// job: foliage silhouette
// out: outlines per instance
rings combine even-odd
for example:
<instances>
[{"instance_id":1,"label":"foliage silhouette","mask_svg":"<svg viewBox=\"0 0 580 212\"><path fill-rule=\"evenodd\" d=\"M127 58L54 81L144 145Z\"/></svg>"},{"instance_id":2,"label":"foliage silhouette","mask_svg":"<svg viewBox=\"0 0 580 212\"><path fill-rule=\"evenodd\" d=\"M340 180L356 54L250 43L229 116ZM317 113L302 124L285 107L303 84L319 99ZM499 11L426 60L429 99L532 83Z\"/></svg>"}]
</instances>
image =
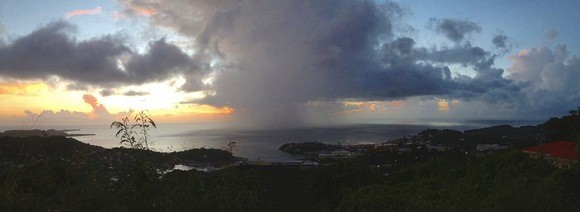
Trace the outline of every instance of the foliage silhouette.
<instances>
[{"instance_id":1,"label":"foliage silhouette","mask_svg":"<svg viewBox=\"0 0 580 212\"><path fill-rule=\"evenodd\" d=\"M142 149L146 150L149 149L149 142L148 140L149 136L148 131L152 125L152 127L156 128L156 123L144 112L146 111L142 111L135 115L133 120L137 123L131 125L128 117L124 117L121 122L117 121L113 121L110 127L112 129L114 126L118 130L115 136L119 137L120 134L120 143L127 145L132 148L137 149ZM135 137L140 135L140 137L136 139Z\"/></svg>"},{"instance_id":2,"label":"foliage silhouette","mask_svg":"<svg viewBox=\"0 0 580 212\"><path fill-rule=\"evenodd\" d=\"M226 145L228 146L222 147L222 150L224 150L230 153L231 154L232 154L236 151L238 151L237 147L237 143L235 142L230 142Z\"/></svg>"}]
</instances>

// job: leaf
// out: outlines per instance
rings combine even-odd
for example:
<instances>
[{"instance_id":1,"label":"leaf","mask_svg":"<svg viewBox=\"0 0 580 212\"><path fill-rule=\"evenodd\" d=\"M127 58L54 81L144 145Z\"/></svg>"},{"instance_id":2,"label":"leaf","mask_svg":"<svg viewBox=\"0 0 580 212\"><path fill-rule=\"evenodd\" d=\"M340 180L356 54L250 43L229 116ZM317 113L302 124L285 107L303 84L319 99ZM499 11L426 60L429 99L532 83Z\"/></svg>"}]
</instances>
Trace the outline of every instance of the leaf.
<instances>
[{"instance_id":1,"label":"leaf","mask_svg":"<svg viewBox=\"0 0 580 212\"><path fill-rule=\"evenodd\" d=\"M156 128L156 124L155 123L151 118L147 117L149 121L154 128Z\"/></svg>"},{"instance_id":2,"label":"leaf","mask_svg":"<svg viewBox=\"0 0 580 212\"><path fill-rule=\"evenodd\" d=\"M135 125L131 126L131 130L132 130L137 127L141 127L143 125L139 124L133 124Z\"/></svg>"},{"instance_id":3,"label":"leaf","mask_svg":"<svg viewBox=\"0 0 580 212\"><path fill-rule=\"evenodd\" d=\"M122 125L123 127L123 123L117 122L119 121L116 121L112 122L112 123L110 127L111 128L114 126L117 128L121 127Z\"/></svg>"},{"instance_id":4,"label":"leaf","mask_svg":"<svg viewBox=\"0 0 580 212\"><path fill-rule=\"evenodd\" d=\"M124 130L122 129L118 129L120 130L116 133L115 137L119 137L117 136Z\"/></svg>"}]
</instances>

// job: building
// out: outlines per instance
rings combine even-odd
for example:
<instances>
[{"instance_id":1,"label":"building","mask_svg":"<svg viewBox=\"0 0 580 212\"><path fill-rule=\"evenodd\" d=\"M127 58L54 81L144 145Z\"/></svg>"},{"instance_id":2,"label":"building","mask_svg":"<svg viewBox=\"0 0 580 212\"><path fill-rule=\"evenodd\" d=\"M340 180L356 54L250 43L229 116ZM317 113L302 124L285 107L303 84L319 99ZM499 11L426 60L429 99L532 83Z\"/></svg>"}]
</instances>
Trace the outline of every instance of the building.
<instances>
[{"instance_id":1,"label":"building","mask_svg":"<svg viewBox=\"0 0 580 212\"><path fill-rule=\"evenodd\" d=\"M570 164L578 162L578 157L576 151L576 143L568 141L555 141L557 142L552 142L524 149L522 151L531 155L543 156L547 159L552 160L556 166L561 168L564 167L568 167Z\"/></svg>"},{"instance_id":2,"label":"building","mask_svg":"<svg viewBox=\"0 0 580 212\"><path fill-rule=\"evenodd\" d=\"M340 150L338 151L333 151L330 153L332 158L341 159L346 159L353 158L357 155L355 153L348 151L344 150Z\"/></svg>"},{"instance_id":3,"label":"building","mask_svg":"<svg viewBox=\"0 0 580 212\"><path fill-rule=\"evenodd\" d=\"M478 144L476 148L478 152L479 150L480 152L487 151L493 151L498 150L507 149L507 146L502 146L498 144Z\"/></svg>"},{"instance_id":4,"label":"building","mask_svg":"<svg viewBox=\"0 0 580 212\"><path fill-rule=\"evenodd\" d=\"M438 145L436 146L430 145L426 145L426 147L427 149L433 151L431 150L435 150L439 152L444 152L448 150L449 148L445 146Z\"/></svg>"},{"instance_id":5,"label":"building","mask_svg":"<svg viewBox=\"0 0 580 212\"><path fill-rule=\"evenodd\" d=\"M318 155L318 159L320 160L331 159L332 157L333 156L329 153L321 153Z\"/></svg>"},{"instance_id":6,"label":"building","mask_svg":"<svg viewBox=\"0 0 580 212\"><path fill-rule=\"evenodd\" d=\"M385 143L382 143L374 147L376 151L385 152L395 152L397 150L397 146L399 146L395 143L389 142Z\"/></svg>"}]
</instances>

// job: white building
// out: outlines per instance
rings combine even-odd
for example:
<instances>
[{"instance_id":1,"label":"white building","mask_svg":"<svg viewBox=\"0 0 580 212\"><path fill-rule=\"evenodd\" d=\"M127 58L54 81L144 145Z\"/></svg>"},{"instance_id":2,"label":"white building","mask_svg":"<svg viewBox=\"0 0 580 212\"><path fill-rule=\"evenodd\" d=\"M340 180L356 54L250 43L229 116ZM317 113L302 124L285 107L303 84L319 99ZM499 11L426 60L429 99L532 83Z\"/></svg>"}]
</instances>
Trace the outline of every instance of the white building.
<instances>
[{"instance_id":1,"label":"white building","mask_svg":"<svg viewBox=\"0 0 580 212\"><path fill-rule=\"evenodd\" d=\"M507 146L501 146L498 144L478 144L476 148L478 152L479 151L491 151L496 150L507 149Z\"/></svg>"}]
</instances>

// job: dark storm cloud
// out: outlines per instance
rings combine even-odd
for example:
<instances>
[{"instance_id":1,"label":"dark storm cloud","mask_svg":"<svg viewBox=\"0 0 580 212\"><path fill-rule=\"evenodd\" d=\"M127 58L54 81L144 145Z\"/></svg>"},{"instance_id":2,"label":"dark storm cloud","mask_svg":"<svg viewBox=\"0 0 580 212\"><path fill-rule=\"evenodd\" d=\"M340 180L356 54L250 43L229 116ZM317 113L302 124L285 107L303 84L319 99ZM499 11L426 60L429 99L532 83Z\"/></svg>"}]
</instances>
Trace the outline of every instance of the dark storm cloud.
<instances>
[{"instance_id":1,"label":"dark storm cloud","mask_svg":"<svg viewBox=\"0 0 580 212\"><path fill-rule=\"evenodd\" d=\"M220 106L231 106L237 110L240 120L239 124L246 127L286 127L304 124L298 108L309 101L372 100L389 100L417 96L432 95L475 99L480 97L492 102L507 102L518 88L512 81L502 77L503 70L492 68L495 56L481 48L468 43L440 48L415 47L416 43L412 38L394 36L397 29L405 28L406 24L400 22L405 13L396 3L376 4L372 1L181 1L119 0L130 10L145 8L156 10L156 14L149 17L152 24L171 28L192 40L196 49L199 67L213 74L212 83L207 85L197 76L185 77L187 81L181 89L185 91L206 90L210 95L196 102ZM464 40L467 34L482 31L476 23L450 19L432 19L433 28L458 43ZM473 77L461 76L452 78L450 69L445 66L454 64L475 68L477 75Z\"/></svg>"},{"instance_id":2,"label":"dark storm cloud","mask_svg":"<svg viewBox=\"0 0 580 212\"><path fill-rule=\"evenodd\" d=\"M506 43L507 37L505 34L497 34L497 35L493 37L492 42L497 48L505 48L507 47Z\"/></svg>"},{"instance_id":3,"label":"dark storm cloud","mask_svg":"<svg viewBox=\"0 0 580 212\"><path fill-rule=\"evenodd\" d=\"M137 54L132 56L125 66L126 70L135 82L139 83L163 80L175 75L180 74L189 68L191 68L191 61L187 55L178 47L167 43L164 39L163 39L149 43L149 50L147 54Z\"/></svg>"},{"instance_id":4,"label":"dark storm cloud","mask_svg":"<svg viewBox=\"0 0 580 212\"><path fill-rule=\"evenodd\" d=\"M502 56L506 54L511 51L514 46L513 42L503 31L499 31L492 39L492 42L497 49L500 50L500 53Z\"/></svg>"},{"instance_id":5,"label":"dark storm cloud","mask_svg":"<svg viewBox=\"0 0 580 212\"><path fill-rule=\"evenodd\" d=\"M149 92L139 91L130 90L128 91L123 93L124 96L145 96L150 94Z\"/></svg>"},{"instance_id":6,"label":"dark storm cloud","mask_svg":"<svg viewBox=\"0 0 580 212\"><path fill-rule=\"evenodd\" d=\"M82 41L78 41L70 35L76 27L63 21L54 22L34 31L28 35L18 38L4 46L0 47L0 76L21 79L47 79L53 76L73 81L72 89L83 89L89 86L115 86L131 84L140 84L165 79L180 72L189 71L193 66L189 57L177 47L168 43L163 39L149 43L148 53L140 54L135 52L126 45L124 40L118 37L109 35Z\"/></svg>"},{"instance_id":7,"label":"dark storm cloud","mask_svg":"<svg viewBox=\"0 0 580 212\"><path fill-rule=\"evenodd\" d=\"M373 79L379 79L383 82L387 82L389 78L393 81L388 84L400 88L406 88L396 91L405 94L407 92L408 96L425 95L433 95L446 96L450 98L475 99L480 98L488 102L510 102L514 97L518 96L520 87L512 81L503 77L504 70L490 67L494 64L495 55L490 55L490 53L478 47L474 47L469 44L455 46L451 48L437 49L413 48L414 41L409 38L399 38L390 43L384 44L381 52L384 64L388 65L391 72L388 77L382 77L372 76ZM451 78L451 72L448 67L434 65L434 63L457 64L470 67L474 69L476 73L475 77L460 76L455 78ZM409 83L413 82L418 84Z\"/></svg>"},{"instance_id":8,"label":"dark storm cloud","mask_svg":"<svg viewBox=\"0 0 580 212\"><path fill-rule=\"evenodd\" d=\"M481 32L481 27L477 23L465 20L445 19L430 18L428 23L428 27L435 30L436 32L444 34L446 37L455 42L459 42L463 41L466 35L473 32Z\"/></svg>"},{"instance_id":9,"label":"dark storm cloud","mask_svg":"<svg viewBox=\"0 0 580 212\"><path fill-rule=\"evenodd\" d=\"M201 91L205 88L202 80L202 76L198 74L192 74L188 76L187 75L186 80L187 80L185 84L182 85L179 89L179 91L192 92Z\"/></svg>"},{"instance_id":10,"label":"dark storm cloud","mask_svg":"<svg viewBox=\"0 0 580 212\"><path fill-rule=\"evenodd\" d=\"M105 97L113 95L133 96L145 96L150 94L149 92L141 91L130 90L122 93L119 93L114 90L110 89L104 89L99 92L99 94L104 97Z\"/></svg>"},{"instance_id":11,"label":"dark storm cloud","mask_svg":"<svg viewBox=\"0 0 580 212\"><path fill-rule=\"evenodd\" d=\"M116 92L114 90L110 89L104 89L100 91L99 94L104 97L110 96L115 94Z\"/></svg>"},{"instance_id":12,"label":"dark storm cloud","mask_svg":"<svg viewBox=\"0 0 580 212\"><path fill-rule=\"evenodd\" d=\"M447 63L468 65L469 64L473 65L478 63L486 59L489 54L488 52L479 47L475 47L469 44L459 46L455 46L451 48L446 48L428 51L429 50L422 49L421 53L424 54L418 56L424 56L428 60L436 62Z\"/></svg>"}]
</instances>

